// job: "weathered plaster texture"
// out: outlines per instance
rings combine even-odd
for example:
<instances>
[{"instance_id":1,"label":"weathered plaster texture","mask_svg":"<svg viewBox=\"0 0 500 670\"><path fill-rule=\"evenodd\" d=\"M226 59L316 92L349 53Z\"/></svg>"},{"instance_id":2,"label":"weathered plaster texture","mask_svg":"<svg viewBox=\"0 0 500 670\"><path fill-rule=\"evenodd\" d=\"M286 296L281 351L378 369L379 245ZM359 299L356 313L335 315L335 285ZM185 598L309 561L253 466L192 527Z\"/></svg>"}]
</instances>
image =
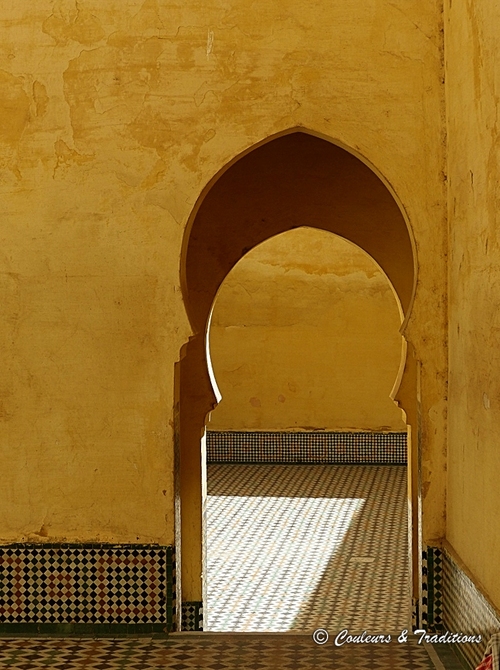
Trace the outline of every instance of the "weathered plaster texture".
<instances>
[{"instance_id":1,"label":"weathered plaster texture","mask_svg":"<svg viewBox=\"0 0 500 670\"><path fill-rule=\"evenodd\" d=\"M500 608L500 581L498 577L498 558L500 554L500 501L498 479L500 468L500 376L498 370L500 363L500 254L499 250L500 208L500 135L498 125L500 82L498 74L498 29L500 14L498 3L486 1L447 4L447 81L449 148L449 207L451 258L450 279L450 319L449 326L450 360L449 446L447 516L447 538L471 572L484 586L496 606Z\"/></svg>"},{"instance_id":2,"label":"weathered plaster texture","mask_svg":"<svg viewBox=\"0 0 500 670\"><path fill-rule=\"evenodd\" d=\"M309 228L300 228L270 239L248 253L232 270L219 291L211 320L210 337L211 360L218 386L223 398L210 417L209 430L405 430L401 412L389 397L400 367L402 354L401 317L395 295L387 279L370 257L354 245L330 233Z\"/></svg>"},{"instance_id":3,"label":"weathered plaster texture","mask_svg":"<svg viewBox=\"0 0 500 670\"><path fill-rule=\"evenodd\" d=\"M432 0L419 2L359 0L317 4L293 0L220 3L202 2L122 1L12 0L2 6L0 29L0 178L2 221L0 230L2 411L1 449L5 487L0 503L0 539L9 540L27 538L173 542L173 366L190 331L178 287L182 235L191 210L207 182L237 154L274 133L303 125L352 149L373 165L394 191L408 216L418 255L418 286L406 334L422 362L420 417L424 465L424 535L438 536L444 533L445 356L445 213L443 193L442 46L439 5Z\"/></svg>"}]
</instances>

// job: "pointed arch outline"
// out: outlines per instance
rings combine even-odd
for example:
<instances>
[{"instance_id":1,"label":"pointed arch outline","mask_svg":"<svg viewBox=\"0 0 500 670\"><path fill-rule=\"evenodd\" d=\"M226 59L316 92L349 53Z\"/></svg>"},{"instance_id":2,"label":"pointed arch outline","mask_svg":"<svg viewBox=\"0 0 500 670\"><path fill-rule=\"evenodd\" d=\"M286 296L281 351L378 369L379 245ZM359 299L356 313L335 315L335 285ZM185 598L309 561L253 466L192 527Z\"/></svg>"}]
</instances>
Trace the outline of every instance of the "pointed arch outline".
<instances>
[{"instance_id":1,"label":"pointed arch outline","mask_svg":"<svg viewBox=\"0 0 500 670\"><path fill-rule=\"evenodd\" d=\"M228 171L242 159L251 154L256 150L280 138L299 133L311 136L324 141L344 151L360 161L365 166L377 177L392 197L403 219L411 248L412 260L412 286L410 298L406 307L403 311L404 315L400 330L404 338L412 314L417 284L418 268L418 253L412 226L406 209L396 190L381 170L356 148L351 146L339 139L302 125L290 127L267 136L248 146L226 161L222 167L212 176L202 189L188 218L182 239L180 263L180 285L188 318L195 334L199 330L193 322L189 307L190 301L186 268L191 234L200 209L211 190ZM361 245L357 245L370 255L388 278L391 285L398 295L398 300L401 304L399 293L383 268L368 250ZM397 383L392 393L395 395L397 391ZM348 240L355 244L354 240Z\"/></svg>"},{"instance_id":2,"label":"pointed arch outline","mask_svg":"<svg viewBox=\"0 0 500 670\"><path fill-rule=\"evenodd\" d=\"M411 224L403 203L384 174L359 150L320 132L299 125L285 129L252 144L230 158L205 185L194 205L187 222L182 242L180 264L180 279L184 303L193 334L182 347L175 375L175 435L177 459L176 498L182 511L176 524L176 545L182 554L177 589L179 601L203 602L203 525L202 460L200 450L208 413L218 404L207 366L206 330L218 289L231 269L252 247L281 232L306 225L335 233L360 247L380 266L404 306L404 318L400 331L406 344L405 333L413 311L418 275L417 250ZM394 249L401 251L400 270L407 271L404 301L388 270L371 249L336 229L302 222L283 227L277 226L274 234L256 236L250 246L239 247L232 257L224 257L229 243L222 234L216 240L206 236L202 225L197 226L200 215L229 175L237 173L243 162L274 145L293 137L308 138L312 144L316 139L324 149L330 146L332 155L342 155L339 161L365 175L359 182L374 185L373 204L400 221L392 242ZM391 395L410 420L410 424L417 428L417 398L412 345L408 343L408 358L405 367L404 357ZM417 479L419 452L416 440L411 449L412 470L409 497L412 501L412 551L414 569L412 588L413 597L418 597L420 560L418 552L420 533L418 504L419 488ZM349 217L349 203L344 204L344 223L348 221L354 231L357 220L366 225L369 200L357 182L353 191L365 209L361 218ZM213 274L200 272L199 266L205 266L206 254L215 251L222 260L222 267L212 266L218 271ZM377 250L387 252L391 245L384 233L385 219L381 218ZM219 204L219 216L224 216L224 208L232 203L226 195ZM309 168L320 180L324 178L309 155ZM330 203L342 202L345 193L334 182L338 198ZM188 272L193 268L198 285L195 292ZM189 257L194 241L199 246L192 262ZM400 396L403 391L405 407L400 404ZM289 163L282 162L286 172ZM327 209L323 202L323 217ZM273 178L278 172L268 173ZM305 188L303 193L310 194Z\"/></svg>"}]
</instances>

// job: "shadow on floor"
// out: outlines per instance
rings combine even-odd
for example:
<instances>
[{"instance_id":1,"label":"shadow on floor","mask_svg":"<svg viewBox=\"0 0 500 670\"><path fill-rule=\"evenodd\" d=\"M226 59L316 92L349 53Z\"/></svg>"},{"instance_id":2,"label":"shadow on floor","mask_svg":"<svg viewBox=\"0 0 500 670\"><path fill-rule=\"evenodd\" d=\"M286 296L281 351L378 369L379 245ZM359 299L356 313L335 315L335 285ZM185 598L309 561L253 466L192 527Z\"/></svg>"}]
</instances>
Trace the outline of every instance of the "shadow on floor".
<instances>
[{"instance_id":1,"label":"shadow on floor","mask_svg":"<svg viewBox=\"0 0 500 670\"><path fill-rule=\"evenodd\" d=\"M243 465L209 465L207 513L208 541L208 631L295 631L310 632L320 626L335 634L346 627L355 632L394 633L410 626L410 593L408 572L406 470L405 466L345 466Z\"/></svg>"}]
</instances>

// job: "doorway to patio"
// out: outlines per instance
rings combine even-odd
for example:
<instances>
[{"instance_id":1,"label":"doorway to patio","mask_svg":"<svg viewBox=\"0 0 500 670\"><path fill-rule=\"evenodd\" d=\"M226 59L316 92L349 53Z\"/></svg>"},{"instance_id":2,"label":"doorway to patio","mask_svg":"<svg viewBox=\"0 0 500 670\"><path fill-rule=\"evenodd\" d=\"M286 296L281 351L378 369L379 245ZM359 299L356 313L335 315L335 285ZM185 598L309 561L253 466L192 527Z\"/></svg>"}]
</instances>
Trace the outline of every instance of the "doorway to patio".
<instances>
[{"instance_id":1,"label":"doorway to patio","mask_svg":"<svg viewBox=\"0 0 500 670\"><path fill-rule=\"evenodd\" d=\"M208 335L208 363L220 403L210 415L206 440L207 472L204 630L219 632L309 632L318 628L363 632L364 628L393 632L410 626L411 603L408 559L406 455L406 425L390 394L404 358L400 306L387 278L374 261L358 247L329 232L303 227L273 237L246 254L226 277L215 299Z\"/></svg>"},{"instance_id":2,"label":"doorway to patio","mask_svg":"<svg viewBox=\"0 0 500 670\"><path fill-rule=\"evenodd\" d=\"M360 159L331 141L302 128L291 129L264 141L233 160L208 184L194 209L185 235L181 265L182 284L185 303L194 334L184 346L176 370L176 431L178 448L178 514L176 539L178 575L178 596L183 612L183 629L200 629L203 625L203 582L203 540L204 496L200 440L204 435L207 416L216 407L219 397L210 377L206 336L218 290L237 263L266 240L304 226L336 235L352 243L368 255L385 276L396 293L404 320L400 330L403 334L410 314L416 282L413 244L405 217L393 194L378 175ZM415 431L408 431L408 503L410 507L410 543L413 604L418 603L420 574L418 484L418 448ZM391 397L402 402L407 424L416 429L418 370L415 366L413 354L407 356L404 340L403 354ZM320 424L313 423L311 432L302 423L289 432L308 434L318 449L333 449L339 444L314 442L318 436L332 431L316 431ZM274 410L292 406L293 384L291 389L277 394ZM253 393L247 399L247 407L267 409L271 405ZM347 432L377 432L380 436L389 431L361 431L354 423ZM265 433L254 424L251 433ZM211 445L203 438L202 452ZM301 355L309 356L312 349L303 349ZM392 447L396 452L399 447L395 442ZM293 448L301 452L298 443Z\"/></svg>"}]
</instances>

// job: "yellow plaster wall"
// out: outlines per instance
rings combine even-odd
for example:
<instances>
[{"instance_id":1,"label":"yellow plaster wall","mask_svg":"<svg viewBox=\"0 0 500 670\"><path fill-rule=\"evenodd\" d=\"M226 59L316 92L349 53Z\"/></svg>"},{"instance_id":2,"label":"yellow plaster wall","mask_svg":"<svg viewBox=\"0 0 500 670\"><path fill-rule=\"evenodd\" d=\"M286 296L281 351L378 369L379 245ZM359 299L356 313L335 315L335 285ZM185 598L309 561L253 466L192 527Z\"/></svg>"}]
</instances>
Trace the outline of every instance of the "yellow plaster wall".
<instances>
[{"instance_id":1,"label":"yellow plaster wall","mask_svg":"<svg viewBox=\"0 0 500 670\"><path fill-rule=\"evenodd\" d=\"M450 369L447 525L447 538L473 575L484 587L496 606L500 608L500 582L498 575L500 548L500 499L498 481L500 469L500 317L500 253L498 244L500 224L500 151L498 123L498 103L500 92L498 69L498 27L500 23L500 8L495 0L481 0L473 3L446 3L446 46L447 75L450 244L451 248L449 341L450 349Z\"/></svg>"},{"instance_id":2,"label":"yellow plaster wall","mask_svg":"<svg viewBox=\"0 0 500 670\"><path fill-rule=\"evenodd\" d=\"M405 333L422 361L421 431L424 457L424 535L442 535L444 522L445 302L443 175L443 106L441 14L435 1L342 0L331 3L305 3L299 0L212 2L137 0L19 0L4 3L0 12L0 230L1 448L4 485L0 497L0 540L49 539L172 542L174 537L173 446L173 367L190 332L180 294L179 263L182 236L192 208L207 182L237 154L270 135L295 126L305 126L348 147L378 169L404 206L415 239L419 276L413 311Z\"/></svg>"},{"instance_id":3,"label":"yellow plaster wall","mask_svg":"<svg viewBox=\"0 0 500 670\"><path fill-rule=\"evenodd\" d=\"M401 412L389 397L401 363L402 338L399 332L401 318L395 295L387 279L370 257L354 245L331 233L309 228L299 228L272 238L249 252L230 272L220 289L214 307L209 334L211 361L222 400L212 413L207 427L211 430L405 430Z\"/></svg>"}]
</instances>

